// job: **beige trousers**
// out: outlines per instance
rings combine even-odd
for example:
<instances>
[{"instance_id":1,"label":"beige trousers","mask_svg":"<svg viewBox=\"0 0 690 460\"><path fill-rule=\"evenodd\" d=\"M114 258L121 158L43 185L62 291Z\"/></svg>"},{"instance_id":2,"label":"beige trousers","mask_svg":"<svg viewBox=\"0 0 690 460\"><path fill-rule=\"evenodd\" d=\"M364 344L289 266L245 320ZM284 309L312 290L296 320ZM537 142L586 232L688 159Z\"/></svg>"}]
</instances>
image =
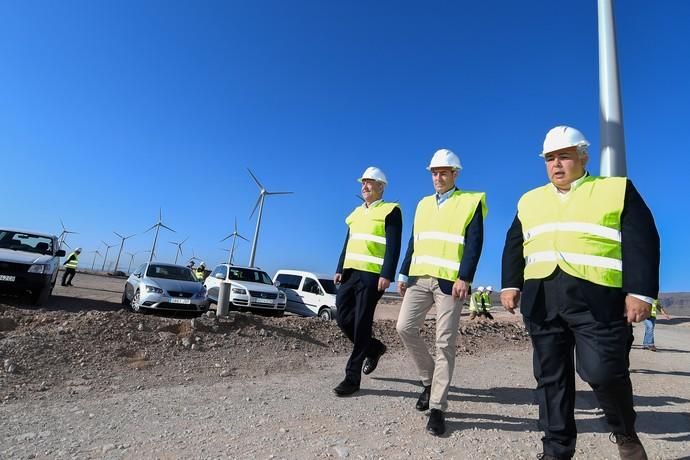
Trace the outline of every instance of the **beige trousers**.
<instances>
[{"instance_id":1,"label":"beige trousers","mask_svg":"<svg viewBox=\"0 0 690 460\"><path fill-rule=\"evenodd\" d=\"M447 410L447 397L453 373L456 351L456 343L462 306L462 301L442 292L435 277L411 277L404 296L396 328L416 367L423 385L432 385L429 406L433 409ZM420 330L423 325L427 313L434 304L436 305L436 356L434 360L420 334Z\"/></svg>"}]
</instances>

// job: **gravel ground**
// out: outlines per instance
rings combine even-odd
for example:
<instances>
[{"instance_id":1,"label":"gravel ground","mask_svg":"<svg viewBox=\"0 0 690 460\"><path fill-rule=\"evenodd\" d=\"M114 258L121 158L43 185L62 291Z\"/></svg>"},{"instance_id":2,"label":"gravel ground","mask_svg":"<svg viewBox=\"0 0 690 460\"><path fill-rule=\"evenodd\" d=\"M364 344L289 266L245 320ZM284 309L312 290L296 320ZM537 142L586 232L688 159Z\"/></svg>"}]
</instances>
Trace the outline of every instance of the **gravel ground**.
<instances>
[{"instance_id":1,"label":"gravel ground","mask_svg":"<svg viewBox=\"0 0 690 460\"><path fill-rule=\"evenodd\" d=\"M45 309L30 309L17 302L0 305L0 458L219 458L294 459L318 458L509 459L534 458L540 447L528 341L520 324L503 314L496 323L470 323L463 317L445 437L435 438L425 433L426 415L413 409L419 386L390 319L376 320L376 334L390 346L373 375L363 377L361 392L350 398L335 398L331 390L342 378L349 347L333 322L293 317L266 318L249 314L234 314L224 319L132 315L118 306L120 280L78 277L86 287L60 292ZM657 325L658 354L634 348L631 355L639 431L651 459L690 458L690 318L677 318ZM617 458L616 446L608 441L605 423L586 384L577 382L578 459ZM432 314L423 333L430 340L434 331ZM637 327L635 343L640 343L642 328Z\"/></svg>"}]
</instances>

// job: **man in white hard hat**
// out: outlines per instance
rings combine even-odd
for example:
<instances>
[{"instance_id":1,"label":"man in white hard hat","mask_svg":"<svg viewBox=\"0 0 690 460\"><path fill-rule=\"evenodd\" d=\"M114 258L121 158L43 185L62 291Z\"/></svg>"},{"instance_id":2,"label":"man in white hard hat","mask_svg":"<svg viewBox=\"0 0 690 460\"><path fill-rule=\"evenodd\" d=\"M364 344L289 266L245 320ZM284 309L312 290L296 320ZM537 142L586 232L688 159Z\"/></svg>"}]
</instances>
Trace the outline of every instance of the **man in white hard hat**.
<instances>
[{"instance_id":1,"label":"man in white hard hat","mask_svg":"<svg viewBox=\"0 0 690 460\"><path fill-rule=\"evenodd\" d=\"M494 319L490 311L492 307L491 300L491 294L493 291L493 289L489 284L481 294L481 300L482 310L481 314L486 318L490 320Z\"/></svg>"},{"instance_id":2,"label":"man in white hard hat","mask_svg":"<svg viewBox=\"0 0 690 460\"><path fill-rule=\"evenodd\" d=\"M549 183L525 193L519 200L517 214L507 235L503 254L501 303L510 313L514 312L521 298L520 309L533 346L533 358L539 406L539 425L543 432L543 459L568 459L574 456L577 432L574 417L575 389L575 366L580 377L592 387L623 459L647 459L646 453L636 433L628 355L633 340L631 323L643 321L650 315L650 307L659 290L659 238L651 212L631 182L625 177L591 177L586 170L589 144L581 132L569 126L559 126L547 132L542 151Z\"/></svg>"},{"instance_id":3,"label":"man in white hard hat","mask_svg":"<svg viewBox=\"0 0 690 460\"><path fill-rule=\"evenodd\" d=\"M78 265L78 258L82 251L82 248L78 247L72 252L68 255L63 264L65 270L62 277L61 284L63 286L73 286L72 281L76 273L76 269Z\"/></svg>"},{"instance_id":4,"label":"man in white hard hat","mask_svg":"<svg viewBox=\"0 0 690 460\"><path fill-rule=\"evenodd\" d=\"M348 230L334 278L336 284L342 283L336 294L337 321L340 328L353 344L353 349L346 366L344 380L332 390L338 396L350 395L360 390L361 374L369 374L375 370L379 360L386 350L386 346L381 342L372 336L373 317L377 303L394 278L400 253L402 224L402 216L398 203L388 203L383 200L384 189L388 182L384 173L378 167L368 167L358 180L361 184L361 196L364 202L353 211L345 220Z\"/></svg>"},{"instance_id":5,"label":"man in white hard hat","mask_svg":"<svg viewBox=\"0 0 690 460\"><path fill-rule=\"evenodd\" d=\"M202 261L199 265L194 271L194 274L198 281L203 282L205 279L206 272L205 267L205 262Z\"/></svg>"},{"instance_id":6,"label":"man in white hard hat","mask_svg":"<svg viewBox=\"0 0 690 460\"><path fill-rule=\"evenodd\" d=\"M398 279L398 291L404 296L397 324L397 330L414 364L423 388L416 404L416 410L425 411L430 408L429 418L426 428L429 433L439 436L445 432L445 412L448 406L447 397L453 374L459 321L464 299L469 294L483 245L483 219L487 213L484 193L462 191L455 186L461 166L458 156L448 149L440 149L433 156L428 168L430 172L435 193L422 199L417 206L412 233ZM436 358L432 357L419 333L427 313L434 303L436 307Z\"/></svg>"},{"instance_id":7,"label":"man in white hard hat","mask_svg":"<svg viewBox=\"0 0 690 460\"><path fill-rule=\"evenodd\" d=\"M483 286L479 286L474 293L470 295L470 305L469 303L470 320L474 320L474 318L478 316L481 312L482 306L482 294L484 290Z\"/></svg>"}]
</instances>

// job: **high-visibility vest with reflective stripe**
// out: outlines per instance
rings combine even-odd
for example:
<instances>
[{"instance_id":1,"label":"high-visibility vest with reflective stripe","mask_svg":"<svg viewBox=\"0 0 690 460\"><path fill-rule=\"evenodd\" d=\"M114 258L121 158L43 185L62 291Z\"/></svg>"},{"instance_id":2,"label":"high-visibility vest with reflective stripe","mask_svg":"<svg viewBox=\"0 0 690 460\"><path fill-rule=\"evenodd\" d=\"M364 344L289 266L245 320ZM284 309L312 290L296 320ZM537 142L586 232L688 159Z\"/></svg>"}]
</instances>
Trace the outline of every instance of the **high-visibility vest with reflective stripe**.
<instances>
[{"instance_id":1,"label":"high-visibility vest with reflective stripe","mask_svg":"<svg viewBox=\"0 0 690 460\"><path fill-rule=\"evenodd\" d=\"M75 252L71 252L68 257L68 262L64 263L65 268L74 269L76 269L78 265L78 254Z\"/></svg>"},{"instance_id":2,"label":"high-visibility vest with reflective stripe","mask_svg":"<svg viewBox=\"0 0 690 460\"><path fill-rule=\"evenodd\" d=\"M350 268L373 273L380 273L383 265L386 247L385 219L399 204L381 201L372 207L359 206L344 220L349 227L349 235L343 268Z\"/></svg>"},{"instance_id":3,"label":"high-visibility vest with reflective stripe","mask_svg":"<svg viewBox=\"0 0 690 460\"><path fill-rule=\"evenodd\" d=\"M548 277L557 267L575 277L608 287L622 287L621 217L623 209L627 178L613 177L606 178L589 176L562 200L550 183L524 194L518 204L518 217L521 222L524 235L523 252L525 259L524 279L542 279Z\"/></svg>"},{"instance_id":4,"label":"high-visibility vest with reflective stripe","mask_svg":"<svg viewBox=\"0 0 690 460\"><path fill-rule=\"evenodd\" d=\"M483 294L482 292L482 301L484 310L486 311L490 310L492 306L491 303L490 296L488 292L484 292Z\"/></svg>"},{"instance_id":5,"label":"high-visibility vest with reflective stripe","mask_svg":"<svg viewBox=\"0 0 690 460\"><path fill-rule=\"evenodd\" d=\"M440 207L437 203L435 195L427 196L420 201L417 207L414 223L414 250L409 272L409 276L430 276L451 281L457 280L464 247L465 232L477 209L481 203L484 218L488 212L485 202L485 194L481 192L472 192L456 190Z\"/></svg>"},{"instance_id":6,"label":"high-visibility vest with reflective stripe","mask_svg":"<svg viewBox=\"0 0 690 460\"><path fill-rule=\"evenodd\" d=\"M194 272L195 275L198 280L202 280L204 279L205 269L198 267Z\"/></svg>"},{"instance_id":7,"label":"high-visibility vest with reflective stripe","mask_svg":"<svg viewBox=\"0 0 690 460\"><path fill-rule=\"evenodd\" d=\"M481 303L482 301L480 292L476 292L472 294L470 298L470 302L469 311L482 311L482 307Z\"/></svg>"},{"instance_id":8,"label":"high-visibility vest with reflective stripe","mask_svg":"<svg viewBox=\"0 0 690 460\"><path fill-rule=\"evenodd\" d=\"M651 318L656 318L657 314L657 310L659 301L658 300L654 300L651 306L651 315L650 313Z\"/></svg>"}]
</instances>

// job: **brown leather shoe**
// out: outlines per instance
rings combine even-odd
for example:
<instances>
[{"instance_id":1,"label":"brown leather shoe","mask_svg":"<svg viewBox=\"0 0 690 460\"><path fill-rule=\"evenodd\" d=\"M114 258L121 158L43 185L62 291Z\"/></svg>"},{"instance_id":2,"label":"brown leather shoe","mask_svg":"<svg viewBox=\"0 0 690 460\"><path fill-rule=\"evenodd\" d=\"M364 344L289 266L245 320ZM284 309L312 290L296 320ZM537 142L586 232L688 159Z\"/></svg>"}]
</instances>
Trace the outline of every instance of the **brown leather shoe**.
<instances>
[{"instance_id":1,"label":"brown leather shoe","mask_svg":"<svg viewBox=\"0 0 690 460\"><path fill-rule=\"evenodd\" d=\"M639 439L636 433L630 435L611 433L609 439L617 444L620 458L623 460L648 460L646 452Z\"/></svg>"}]
</instances>

